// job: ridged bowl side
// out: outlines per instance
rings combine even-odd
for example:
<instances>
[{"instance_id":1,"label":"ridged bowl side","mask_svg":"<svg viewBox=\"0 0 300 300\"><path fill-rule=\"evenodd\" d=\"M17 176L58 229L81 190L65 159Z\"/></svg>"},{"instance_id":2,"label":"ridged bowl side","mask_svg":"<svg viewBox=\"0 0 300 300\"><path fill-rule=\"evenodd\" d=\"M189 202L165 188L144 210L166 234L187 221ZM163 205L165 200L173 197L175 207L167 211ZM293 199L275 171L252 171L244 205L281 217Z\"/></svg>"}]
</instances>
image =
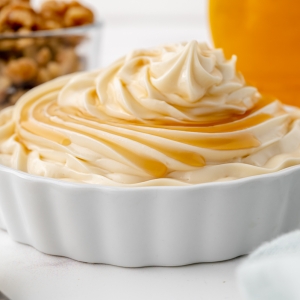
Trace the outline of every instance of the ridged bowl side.
<instances>
[{"instance_id":1,"label":"ridged bowl side","mask_svg":"<svg viewBox=\"0 0 300 300\"><path fill-rule=\"evenodd\" d=\"M263 242L271 239L280 234L300 227L300 167L294 167L269 175L258 176L229 182L204 184L186 187L115 188L71 183L34 176L0 166L0 227L5 228L13 239L19 242L31 245L40 251L50 254L64 256L77 260L92 263L102 263L128 267L157 266L176 266L202 262L209 262L225 260L248 253Z\"/></svg>"}]
</instances>

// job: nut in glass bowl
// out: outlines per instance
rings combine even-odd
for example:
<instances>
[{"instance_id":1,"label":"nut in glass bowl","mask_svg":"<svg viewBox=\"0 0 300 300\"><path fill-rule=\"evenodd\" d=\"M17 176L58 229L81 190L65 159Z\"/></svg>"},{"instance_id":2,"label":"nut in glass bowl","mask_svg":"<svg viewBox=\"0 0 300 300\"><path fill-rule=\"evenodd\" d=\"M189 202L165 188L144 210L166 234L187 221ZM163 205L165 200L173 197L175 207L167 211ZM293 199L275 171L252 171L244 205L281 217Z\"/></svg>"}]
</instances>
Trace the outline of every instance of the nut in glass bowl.
<instances>
[{"instance_id":1,"label":"nut in glass bowl","mask_svg":"<svg viewBox=\"0 0 300 300\"><path fill-rule=\"evenodd\" d=\"M102 25L99 21L89 25L48 30L30 31L25 29L10 33L4 33L0 34L0 108L12 105L27 91L36 86L59 76L79 71L82 71L97 67L98 52L100 32Z\"/></svg>"}]
</instances>

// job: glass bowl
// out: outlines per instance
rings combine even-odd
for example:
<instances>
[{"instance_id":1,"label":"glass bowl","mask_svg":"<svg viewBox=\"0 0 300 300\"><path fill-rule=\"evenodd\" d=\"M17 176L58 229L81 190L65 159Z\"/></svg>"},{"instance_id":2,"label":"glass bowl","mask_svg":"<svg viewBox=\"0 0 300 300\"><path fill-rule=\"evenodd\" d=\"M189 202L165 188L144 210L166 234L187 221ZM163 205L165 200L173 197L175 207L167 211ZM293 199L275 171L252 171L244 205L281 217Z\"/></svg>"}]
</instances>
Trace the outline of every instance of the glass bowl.
<instances>
[{"instance_id":1,"label":"glass bowl","mask_svg":"<svg viewBox=\"0 0 300 300\"><path fill-rule=\"evenodd\" d=\"M79 71L89 70L98 67L98 59L100 36L102 25L101 21L96 23L89 25L52 30L47 30L19 33L0 34L0 108L15 104L18 99L27 91L36 86L59 76Z\"/></svg>"}]
</instances>

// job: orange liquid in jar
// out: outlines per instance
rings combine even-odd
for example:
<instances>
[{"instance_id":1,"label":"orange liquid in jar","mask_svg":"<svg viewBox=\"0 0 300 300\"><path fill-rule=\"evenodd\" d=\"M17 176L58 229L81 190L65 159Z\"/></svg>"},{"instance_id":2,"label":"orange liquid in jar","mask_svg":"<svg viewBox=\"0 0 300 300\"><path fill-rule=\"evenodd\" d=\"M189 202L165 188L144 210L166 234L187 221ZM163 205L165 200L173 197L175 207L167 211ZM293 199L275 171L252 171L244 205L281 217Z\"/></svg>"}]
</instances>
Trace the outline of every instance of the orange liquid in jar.
<instances>
[{"instance_id":1,"label":"orange liquid in jar","mask_svg":"<svg viewBox=\"0 0 300 300\"><path fill-rule=\"evenodd\" d=\"M291 105L300 106L300 1L290 0L210 0L209 5L209 14L211 31L215 47L224 49L225 54L228 59L232 54L238 55L237 69L241 71L248 83L257 87L261 93L272 95L284 102Z\"/></svg>"}]
</instances>

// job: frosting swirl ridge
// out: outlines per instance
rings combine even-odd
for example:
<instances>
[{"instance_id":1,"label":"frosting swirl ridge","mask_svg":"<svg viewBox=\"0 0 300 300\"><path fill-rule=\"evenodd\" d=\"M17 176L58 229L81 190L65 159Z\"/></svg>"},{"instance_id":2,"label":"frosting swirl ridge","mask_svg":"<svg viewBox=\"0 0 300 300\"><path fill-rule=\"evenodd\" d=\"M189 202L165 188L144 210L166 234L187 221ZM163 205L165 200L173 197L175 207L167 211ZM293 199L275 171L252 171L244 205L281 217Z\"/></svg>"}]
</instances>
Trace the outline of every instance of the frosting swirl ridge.
<instances>
[{"instance_id":1,"label":"frosting swirl ridge","mask_svg":"<svg viewBox=\"0 0 300 300\"><path fill-rule=\"evenodd\" d=\"M236 57L226 60L221 49L211 49L204 43L192 42L145 50L136 50L107 67L101 70L70 75L53 80L26 93L14 107L3 110L0 114L0 163L32 174L78 182L125 186L166 185L186 185L207 182L229 180L272 172L300 163L300 132L299 109L288 110L280 101L259 94L255 88L247 85L242 77L235 69Z\"/></svg>"}]
</instances>

